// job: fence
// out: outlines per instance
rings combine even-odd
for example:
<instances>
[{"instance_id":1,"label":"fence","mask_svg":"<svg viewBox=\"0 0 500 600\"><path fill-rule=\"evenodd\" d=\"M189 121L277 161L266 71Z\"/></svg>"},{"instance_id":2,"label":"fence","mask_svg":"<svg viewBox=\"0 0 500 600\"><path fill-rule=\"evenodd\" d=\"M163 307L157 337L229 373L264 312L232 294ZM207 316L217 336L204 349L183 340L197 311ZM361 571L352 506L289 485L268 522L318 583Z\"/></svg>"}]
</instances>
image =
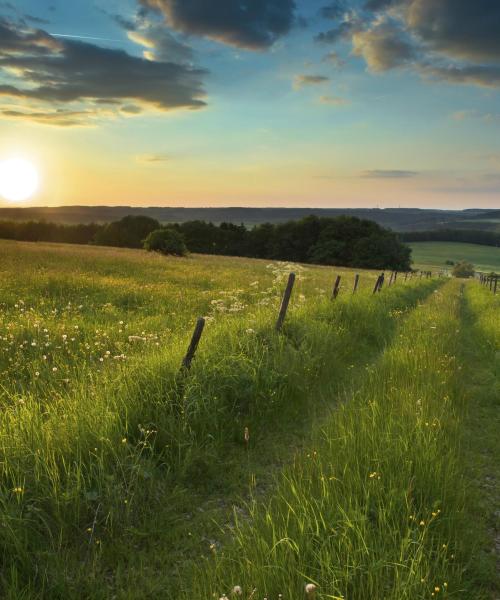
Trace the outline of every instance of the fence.
<instances>
[{"instance_id":1,"label":"fence","mask_svg":"<svg viewBox=\"0 0 500 600\"><path fill-rule=\"evenodd\" d=\"M187 372L191 367L192 362L195 356L205 325L205 318L199 317L196 323L194 331L186 354L182 362L181 372ZM296 274L292 271L289 275L282 299L275 327L276 332L281 332L286 317L296 279ZM385 280L385 272L382 272L377 278L372 295L382 292ZM331 299L336 301L341 289L341 275L337 275L333 287ZM392 271L387 287L395 285L398 279L398 271ZM360 280L360 275L356 273L352 292L353 296L357 292ZM430 271L420 271L420 277L431 278L433 273ZM414 277L414 272L406 272L403 283Z\"/></svg>"},{"instance_id":2,"label":"fence","mask_svg":"<svg viewBox=\"0 0 500 600\"><path fill-rule=\"evenodd\" d=\"M480 284L487 287L492 293L497 294L498 282L500 275L494 273L488 274L480 273L479 278Z\"/></svg>"}]
</instances>

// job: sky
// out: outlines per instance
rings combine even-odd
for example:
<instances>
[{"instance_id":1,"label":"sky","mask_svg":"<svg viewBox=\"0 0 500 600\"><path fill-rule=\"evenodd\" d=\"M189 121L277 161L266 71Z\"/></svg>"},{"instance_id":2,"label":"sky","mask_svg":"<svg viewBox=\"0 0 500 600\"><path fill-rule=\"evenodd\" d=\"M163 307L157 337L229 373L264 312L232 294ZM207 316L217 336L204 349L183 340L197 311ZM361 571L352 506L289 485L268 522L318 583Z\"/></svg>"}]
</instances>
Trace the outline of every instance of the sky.
<instances>
[{"instance_id":1,"label":"sky","mask_svg":"<svg viewBox=\"0 0 500 600\"><path fill-rule=\"evenodd\" d=\"M177 0L0 0L0 161L16 156L31 161L40 173L40 188L22 206L66 205L209 206L500 208L500 1L494 0ZM0 198L0 206L14 205Z\"/></svg>"}]
</instances>

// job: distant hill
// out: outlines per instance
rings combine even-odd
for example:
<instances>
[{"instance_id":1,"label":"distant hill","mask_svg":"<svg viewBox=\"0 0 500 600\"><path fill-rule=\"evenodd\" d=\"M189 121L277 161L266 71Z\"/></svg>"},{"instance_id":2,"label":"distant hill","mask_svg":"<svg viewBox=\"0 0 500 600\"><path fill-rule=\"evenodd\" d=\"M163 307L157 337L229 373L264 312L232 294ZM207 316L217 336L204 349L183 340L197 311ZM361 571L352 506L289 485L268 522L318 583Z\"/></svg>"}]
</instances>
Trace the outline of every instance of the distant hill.
<instances>
[{"instance_id":1,"label":"distant hill","mask_svg":"<svg viewBox=\"0 0 500 600\"><path fill-rule=\"evenodd\" d=\"M228 222L250 226L265 222L277 223L302 218L311 214L324 217L332 217L346 215L372 220L383 226L398 231L413 231L439 229L439 228L500 230L500 210L470 209L461 211L422 209L411 208L401 209L299 208L260 208L238 207L207 208L165 207L96 206L62 206L64 207L0 208L0 220L42 220L66 224L89 223L104 223L118 220L127 215L147 215L164 223L203 220L215 223Z\"/></svg>"}]
</instances>

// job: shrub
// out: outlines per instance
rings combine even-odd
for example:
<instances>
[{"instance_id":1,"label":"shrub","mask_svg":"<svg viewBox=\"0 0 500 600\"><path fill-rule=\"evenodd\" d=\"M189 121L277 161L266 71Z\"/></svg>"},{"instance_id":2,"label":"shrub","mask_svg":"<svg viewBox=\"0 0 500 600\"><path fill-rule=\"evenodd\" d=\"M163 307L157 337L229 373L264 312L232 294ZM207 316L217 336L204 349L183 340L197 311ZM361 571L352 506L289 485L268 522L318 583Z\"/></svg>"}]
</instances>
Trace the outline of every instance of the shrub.
<instances>
[{"instance_id":1,"label":"shrub","mask_svg":"<svg viewBox=\"0 0 500 600\"><path fill-rule=\"evenodd\" d=\"M154 251L159 252L165 255L185 256L188 252L183 235L174 229L170 228L164 228L151 231L144 241L144 248L149 251Z\"/></svg>"},{"instance_id":2,"label":"shrub","mask_svg":"<svg viewBox=\"0 0 500 600\"><path fill-rule=\"evenodd\" d=\"M452 275L459 278L469 278L474 276L475 272L474 265L466 261L462 261L457 263L454 267L452 271Z\"/></svg>"}]
</instances>

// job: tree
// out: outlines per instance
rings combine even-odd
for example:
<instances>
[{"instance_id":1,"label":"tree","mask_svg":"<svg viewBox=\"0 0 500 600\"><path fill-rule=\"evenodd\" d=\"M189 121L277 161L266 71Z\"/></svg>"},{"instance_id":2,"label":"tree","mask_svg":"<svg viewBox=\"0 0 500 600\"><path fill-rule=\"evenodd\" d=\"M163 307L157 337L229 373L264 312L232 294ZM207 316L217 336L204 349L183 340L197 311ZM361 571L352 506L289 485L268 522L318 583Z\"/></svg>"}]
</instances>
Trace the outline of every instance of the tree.
<instances>
[{"instance_id":1,"label":"tree","mask_svg":"<svg viewBox=\"0 0 500 600\"><path fill-rule=\"evenodd\" d=\"M149 251L155 251L165 255L186 256L188 251L185 243L184 236L179 232L172 228L164 228L151 231L144 241L144 248Z\"/></svg>"},{"instance_id":2,"label":"tree","mask_svg":"<svg viewBox=\"0 0 500 600\"><path fill-rule=\"evenodd\" d=\"M461 261L455 265L452 271L452 276L459 278L468 278L473 277L475 273L475 269L474 265L469 262L465 261Z\"/></svg>"},{"instance_id":3,"label":"tree","mask_svg":"<svg viewBox=\"0 0 500 600\"><path fill-rule=\"evenodd\" d=\"M119 221L113 222L107 225L97 233L94 239L94 243L101 245L135 248L142 248L144 240L151 232L160 228L160 223L155 219L145 216L129 216L123 218Z\"/></svg>"}]
</instances>

